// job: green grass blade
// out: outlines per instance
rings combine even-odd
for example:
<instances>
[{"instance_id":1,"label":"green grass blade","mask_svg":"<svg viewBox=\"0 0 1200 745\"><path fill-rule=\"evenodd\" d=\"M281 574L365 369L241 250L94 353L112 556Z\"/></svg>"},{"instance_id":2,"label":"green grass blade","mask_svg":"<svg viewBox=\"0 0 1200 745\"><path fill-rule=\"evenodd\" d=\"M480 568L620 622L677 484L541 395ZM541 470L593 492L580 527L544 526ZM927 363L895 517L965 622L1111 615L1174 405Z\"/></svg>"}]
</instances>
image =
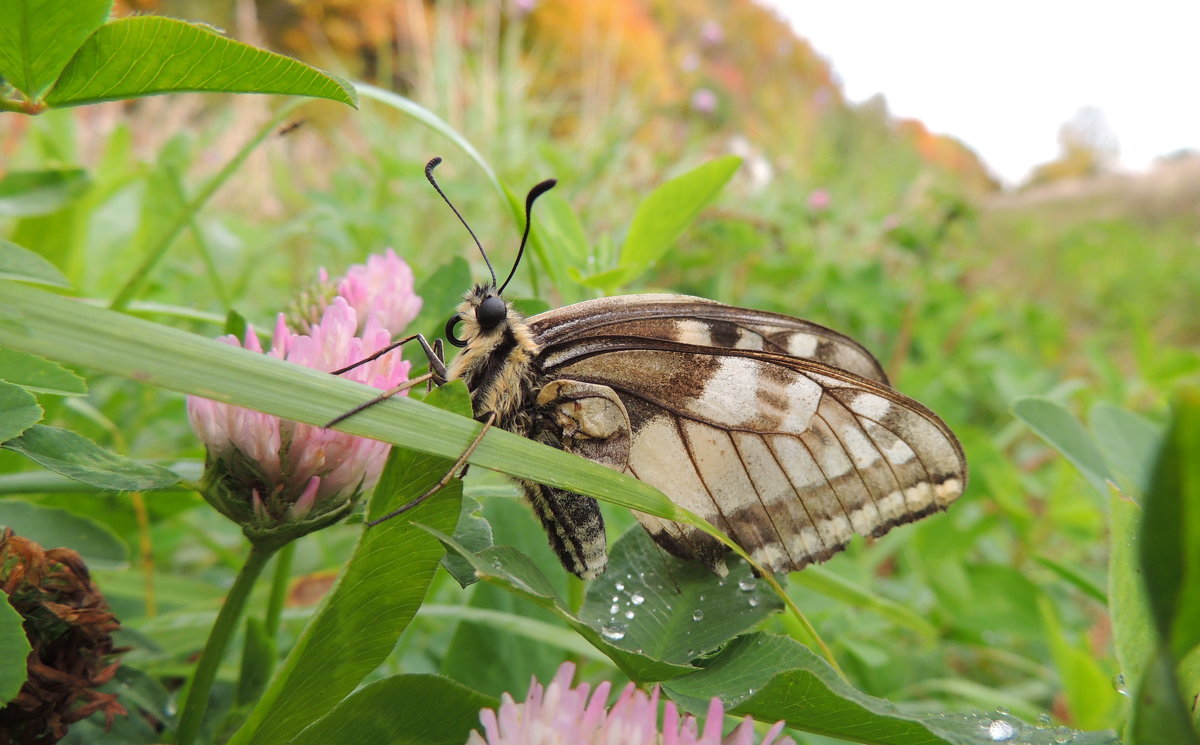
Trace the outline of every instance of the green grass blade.
<instances>
[{"instance_id":1,"label":"green grass blade","mask_svg":"<svg viewBox=\"0 0 1200 745\"><path fill-rule=\"evenodd\" d=\"M62 362L133 379L147 384L247 407L298 421L321 424L375 396L376 389L188 333L118 313L92 308L83 313L79 302L11 282L0 282L0 307L11 306L15 323L0 324L0 344ZM694 521L651 486L597 464L504 431L492 429L469 461L478 466L584 493L615 504L669 519ZM354 416L340 427L344 431L451 458L458 458L478 433L480 424L409 398L397 397Z\"/></svg>"}]
</instances>

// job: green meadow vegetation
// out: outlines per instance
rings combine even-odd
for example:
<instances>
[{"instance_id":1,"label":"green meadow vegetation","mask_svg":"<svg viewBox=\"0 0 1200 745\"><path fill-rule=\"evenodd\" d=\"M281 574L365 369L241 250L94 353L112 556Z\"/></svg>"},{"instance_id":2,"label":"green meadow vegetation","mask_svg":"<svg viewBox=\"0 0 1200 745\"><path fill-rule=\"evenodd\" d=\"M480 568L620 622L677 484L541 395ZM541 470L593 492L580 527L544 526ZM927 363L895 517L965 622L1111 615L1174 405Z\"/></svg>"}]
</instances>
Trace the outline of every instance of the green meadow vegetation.
<instances>
[{"instance_id":1,"label":"green meadow vegetation","mask_svg":"<svg viewBox=\"0 0 1200 745\"><path fill-rule=\"evenodd\" d=\"M364 69L336 42L297 52L335 76L196 24L143 14L108 20L112 0L0 0L0 525L45 547L77 550L120 623L121 665L101 688L128 710L106 726L104 709L68 727L64 743L461 743L505 691L521 701L532 677L546 684L567 659L581 680L655 686L681 709L702 716L715 695L730 716L784 723L794 742L1198 745L1200 728L1200 288L1197 194L1147 177L1001 194L962 147L890 117L881 101L850 106L795 39L747 3L731 3L717 34L699 24L703 3L613 3L659 25L664 60L700 55L698 71L638 89L615 42L575 51L544 43L578 19L556 2L528 13L500 3L418 3L423 42L376 52ZM461 384L394 399L346 422L345 430L396 444L378 485L347 518L293 540L255 539L204 501L205 446L189 426L185 395L203 396L318 425L374 396L365 386L213 341L251 325L262 333L312 294L322 268L335 277L390 247L411 267L422 308L404 332L440 337L463 292L489 276L477 249L422 173L431 156L444 157L438 181L481 240L502 279L517 256L526 190L545 177L559 180L534 210L532 243L506 295L529 313L605 295L671 291L805 318L855 337L879 358L897 389L934 409L959 436L971 467L968 490L951 508L771 583L732 557L727 581L657 551L628 510L691 521L654 489L597 465L499 431L486 435L467 474L403 517L366 530L363 524L418 496L443 475L479 430ZM569 487L603 501L612 558L607 573L586 584L565 573L508 474ZM14 700L26 681L23 619L0 602L0 704ZM795 92L746 66L737 45L779 51L763 70L799 76ZM404 347L415 376L427 366L418 348Z\"/></svg>"}]
</instances>

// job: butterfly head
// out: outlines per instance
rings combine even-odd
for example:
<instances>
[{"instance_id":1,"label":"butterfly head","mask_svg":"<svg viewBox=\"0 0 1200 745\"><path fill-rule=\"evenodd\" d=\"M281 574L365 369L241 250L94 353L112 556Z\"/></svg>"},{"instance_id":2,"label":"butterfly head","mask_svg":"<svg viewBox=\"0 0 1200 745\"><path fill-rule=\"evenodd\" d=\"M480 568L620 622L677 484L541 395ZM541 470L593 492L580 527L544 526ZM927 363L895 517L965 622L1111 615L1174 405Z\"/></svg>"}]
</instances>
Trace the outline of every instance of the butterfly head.
<instances>
[{"instance_id":1,"label":"butterfly head","mask_svg":"<svg viewBox=\"0 0 1200 745\"><path fill-rule=\"evenodd\" d=\"M494 285L477 285L465 294L464 300L458 307L456 313L448 319L445 330L446 338L451 345L464 348L471 340L481 336L500 336L506 327L511 309ZM455 334L455 328L461 323L463 332L461 337Z\"/></svg>"},{"instance_id":2,"label":"butterfly head","mask_svg":"<svg viewBox=\"0 0 1200 745\"><path fill-rule=\"evenodd\" d=\"M464 225L479 249L491 275L491 283L487 285L477 285L465 294L464 300L447 322L445 329L446 338L451 345L464 349L472 339L484 336L499 338L507 327L512 310L501 295L515 274L530 235L530 221L532 206L535 200L558 183L553 178L543 181L533 187L527 196L525 207L525 226L517 257L509 274L504 283L498 286L495 272L486 253L474 233L458 211L441 190L433 176L433 171L441 162L441 158L435 157L426 165L425 172L427 179ZM459 337L454 332L460 322L463 326L463 336Z\"/></svg>"}]
</instances>

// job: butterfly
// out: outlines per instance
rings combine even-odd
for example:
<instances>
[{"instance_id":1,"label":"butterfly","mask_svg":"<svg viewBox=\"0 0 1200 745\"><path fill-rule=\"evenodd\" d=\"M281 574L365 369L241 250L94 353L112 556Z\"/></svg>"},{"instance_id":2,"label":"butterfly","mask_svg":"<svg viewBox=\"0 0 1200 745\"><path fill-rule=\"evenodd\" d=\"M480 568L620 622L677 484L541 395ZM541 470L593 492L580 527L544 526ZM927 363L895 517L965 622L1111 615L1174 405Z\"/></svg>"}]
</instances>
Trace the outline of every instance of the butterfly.
<instances>
[{"instance_id":1,"label":"butterfly","mask_svg":"<svg viewBox=\"0 0 1200 745\"><path fill-rule=\"evenodd\" d=\"M555 183L549 180L533 188L526 201L526 225L518 256L506 281L474 285L446 324L446 339L461 350L449 364L421 336L434 384L461 379L469 389L475 418L541 443L576 454L638 478L721 529L768 572L789 572L826 559L845 547L853 534L876 536L947 507L961 495L967 480L966 458L953 432L928 408L892 388L879 362L859 343L831 329L786 315L735 307L698 297L664 294L624 295L581 302L525 318L502 295L527 244L532 203ZM530 481L519 482L565 569L586 580L603 572L607 559L603 519L594 498ZM638 512L636 517L659 545L675 556L698 561L724 575L726 546L699 529ZM431 172L441 159L432 160L425 173L441 195Z\"/></svg>"}]
</instances>

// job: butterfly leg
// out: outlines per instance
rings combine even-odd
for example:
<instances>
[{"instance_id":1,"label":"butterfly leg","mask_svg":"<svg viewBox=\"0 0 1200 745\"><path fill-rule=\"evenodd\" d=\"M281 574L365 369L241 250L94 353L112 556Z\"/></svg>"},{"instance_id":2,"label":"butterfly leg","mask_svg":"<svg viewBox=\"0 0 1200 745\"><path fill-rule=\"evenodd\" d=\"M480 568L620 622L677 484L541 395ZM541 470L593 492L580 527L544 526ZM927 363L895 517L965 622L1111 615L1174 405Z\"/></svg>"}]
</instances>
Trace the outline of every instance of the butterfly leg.
<instances>
[{"instance_id":1,"label":"butterfly leg","mask_svg":"<svg viewBox=\"0 0 1200 745\"><path fill-rule=\"evenodd\" d=\"M482 419L483 427L468 447L439 481L420 495L407 503L381 517L365 523L370 527L374 526L416 507L446 486L460 469L465 472L466 463L496 419L494 414L490 414Z\"/></svg>"},{"instance_id":2,"label":"butterfly leg","mask_svg":"<svg viewBox=\"0 0 1200 745\"><path fill-rule=\"evenodd\" d=\"M424 375L411 379L383 392L374 398L341 414L323 425L324 428L330 428L364 410L380 403L397 394L422 383L428 383L428 390L446 383L447 369L444 361L442 341L437 338L432 347L422 334L414 334L392 344L353 364L331 372L331 374L340 375L361 365L370 362L412 340L417 340L427 357L430 371Z\"/></svg>"}]
</instances>

